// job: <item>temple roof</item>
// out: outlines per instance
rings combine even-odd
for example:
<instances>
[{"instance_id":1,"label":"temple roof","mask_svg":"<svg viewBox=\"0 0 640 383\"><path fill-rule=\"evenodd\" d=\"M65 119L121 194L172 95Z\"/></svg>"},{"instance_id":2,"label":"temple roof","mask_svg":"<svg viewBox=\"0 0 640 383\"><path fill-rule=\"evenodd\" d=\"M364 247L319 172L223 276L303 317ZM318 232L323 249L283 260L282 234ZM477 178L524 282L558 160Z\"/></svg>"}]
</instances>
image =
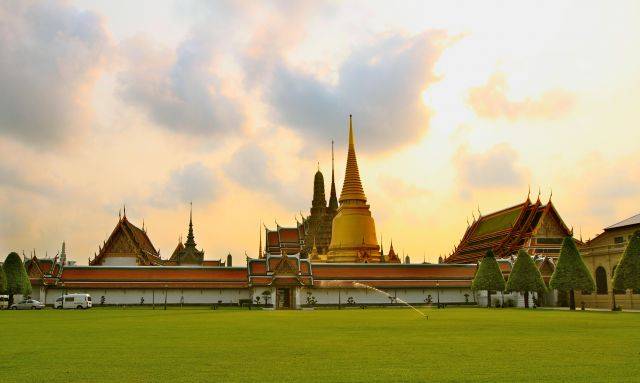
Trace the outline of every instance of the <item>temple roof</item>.
<instances>
[{"instance_id":1,"label":"temple roof","mask_svg":"<svg viewBox=\"0 0 640 383\"><path fill-rule=\"evenodd\" d=\"M349 121L349 141L347 161L345 173L345 177L342 190L340 197L340 203L347 200L357 200L365 202L367 200L363 189L360 177L359 172L355 150L352 123L352 117L350 114Z\"/></svg>"},{"instance_id":2,"label":"temple roof","mask_svg":"<svg viewBox=\"0 0 640 383\"><path fill-rule=\"evenodd\" d=\"M99 265L104 257L110 252L112 247L120 238L124 237L126 241L132 245L133 249L133 253L139 260L140 264L147 265L161 264L162 262L158 252L153 245L146 232L128 221L126 214L120 218L114 229L105 243L100 249L98 254L90 261L90 265Z\"/></svg>"},{"instance_id":3,"label":"temple roof","mask_svg":"<svg viewBox=\"0 0 640 383\"><path fill-rule=\"evenodd\" d=\"M640 225L640 214L638 214L605 228L604 230L607 231L620 228L636 225Z\"/></svg>"},{"instance_id":4,"label":"temple roof","mask_svg":"<svg viewBox=\"0 0 640 383\"><path fill-rule=\"evenodd\" d=\"M480 217L469 226L459 244L451 255L444 260L445 263L473 263L484 257L487 250L491 249L495 252L497 257L509 256L520 248L535 234L540 230L540 223L547 219L556 222L563 235L571 235L571 231L566 226L550 200L545 206L538 200L532 203L528 197L525 202Z\"/></svg>"}]
</instances>

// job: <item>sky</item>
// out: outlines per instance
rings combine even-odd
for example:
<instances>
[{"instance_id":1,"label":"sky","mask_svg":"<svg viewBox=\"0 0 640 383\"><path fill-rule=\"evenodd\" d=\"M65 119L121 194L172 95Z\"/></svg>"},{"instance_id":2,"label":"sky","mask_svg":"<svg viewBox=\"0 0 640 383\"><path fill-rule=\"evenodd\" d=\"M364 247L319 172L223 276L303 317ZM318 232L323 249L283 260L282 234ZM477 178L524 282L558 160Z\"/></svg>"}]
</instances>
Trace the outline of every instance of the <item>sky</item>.
<instances>
[{"instance_id":1,"label":"sky","mask_svg":"<svg viewBox=\"0 0 640 383\"><path fill-rule=\"evenodd\" d=\"M209 260L233 255L236 265L257 254L261 222L270 227L295 225L295 217L309 212L317 166L324 172L328 196L331 167L331 140L336 140L336 183L340 191L345 165L349 114L353 114L356 148L363 185L385 249L392 238L395 250L417 262L432 261L451 252L474 217L524 202L528 191L545 202L551 197L567 225L586 240L612 224L640 212L640 3L636 1L347 1L19 1L0 1L0 253L36 251L38 256L54 256L65 240L68 257L84 265L112 231L125 204L128 220L145 229L163 257L168 257L187 228L191 200L196 240Z\"/></svg>"}]
</instances>

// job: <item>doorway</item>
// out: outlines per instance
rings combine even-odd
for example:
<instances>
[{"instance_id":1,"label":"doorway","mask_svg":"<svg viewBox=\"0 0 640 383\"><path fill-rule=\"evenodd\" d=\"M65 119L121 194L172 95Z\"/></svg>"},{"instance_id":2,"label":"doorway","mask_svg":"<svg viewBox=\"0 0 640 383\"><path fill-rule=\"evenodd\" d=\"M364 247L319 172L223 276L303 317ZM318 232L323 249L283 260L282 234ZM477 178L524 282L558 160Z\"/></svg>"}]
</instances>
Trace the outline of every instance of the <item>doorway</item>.
<instances>
[{"instance_id":1,"label":"doorway","mask_svg":"<svg viewBox=\"0 0 640 383\"><path fill-rule=\"evenodd\" d=\"M287 309L291 308L291 292L289 288L277 288L276 293L276 301L277 299L276 305L277 309Z\"/></svg>"}]
</instances>

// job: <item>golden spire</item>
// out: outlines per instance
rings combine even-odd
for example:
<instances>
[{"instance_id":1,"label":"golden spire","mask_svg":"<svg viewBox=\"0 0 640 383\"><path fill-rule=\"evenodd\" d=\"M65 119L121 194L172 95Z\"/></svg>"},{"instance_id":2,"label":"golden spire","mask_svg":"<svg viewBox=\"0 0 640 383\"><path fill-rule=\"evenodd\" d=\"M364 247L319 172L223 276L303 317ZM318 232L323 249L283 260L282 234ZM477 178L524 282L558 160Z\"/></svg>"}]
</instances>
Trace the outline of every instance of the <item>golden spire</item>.
<instances>
[{"instance_id":1,"label":"golden spire","mask_svg":"<svg viewBox=\"0 0 640 383\"><path fill-rule=\"evenodd\" d=\"M349 139L348 154L344 181L342 191L339 200L341 204L345 201L350 200L358 200L366 203L366 199L360 178L357 161L355 150L352 123L352 117L350 114L349 119Z\"/></svg>"}]
</instances>

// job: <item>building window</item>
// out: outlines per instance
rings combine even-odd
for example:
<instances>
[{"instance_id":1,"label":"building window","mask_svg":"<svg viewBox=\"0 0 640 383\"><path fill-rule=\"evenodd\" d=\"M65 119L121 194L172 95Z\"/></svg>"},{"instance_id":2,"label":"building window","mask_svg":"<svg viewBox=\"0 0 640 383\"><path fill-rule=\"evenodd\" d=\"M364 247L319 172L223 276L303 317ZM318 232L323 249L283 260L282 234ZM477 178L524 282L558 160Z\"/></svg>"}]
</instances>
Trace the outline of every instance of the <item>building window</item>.
<instances>
[{"instance_id":1,"label":"building window","mask_svg":"<svg viewBox=\"0 0 640 383\"><path fill-rule=\"evenodd\" d=\"M596 286L597 294L607 294L608 292L607 281L607 274L605 270L602 266L599 266L596 270L595 274L596 276Z\"/></svg>"},{"instance_id":2,"label":"building window","mask_svg":"<svg viewBox=\"0 0 640 383\"><path fill-rule=\"evenodd\" d=\"M623 236L619 236L614 238L614 242L615 244L619 244L624 242L624 238Z\"/></svg>"}]
</instances>

